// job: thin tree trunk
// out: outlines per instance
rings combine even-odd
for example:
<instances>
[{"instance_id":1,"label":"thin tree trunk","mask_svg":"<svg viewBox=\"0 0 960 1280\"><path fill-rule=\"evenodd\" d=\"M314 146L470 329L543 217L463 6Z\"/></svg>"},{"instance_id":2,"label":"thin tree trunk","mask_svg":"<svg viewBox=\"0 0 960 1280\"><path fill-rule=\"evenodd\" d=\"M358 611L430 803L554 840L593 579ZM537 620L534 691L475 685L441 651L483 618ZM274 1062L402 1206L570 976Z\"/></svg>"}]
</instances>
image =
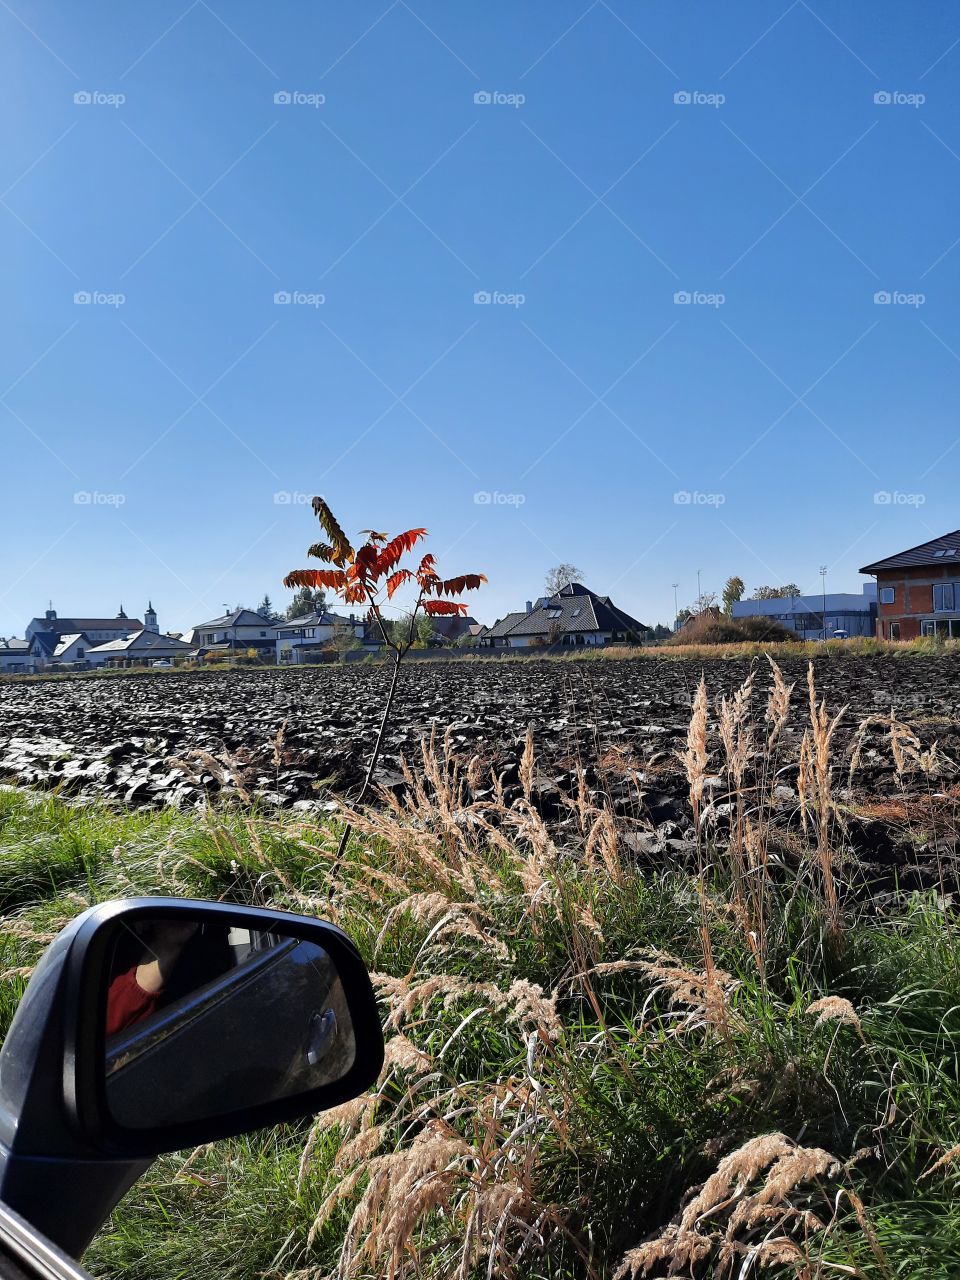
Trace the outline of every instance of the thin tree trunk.
<instances>
[{"instance_id":1,"label":"thin tree trunk","mask_svg":"<svg viewBox=\"0 0 960 1280\"><path fill-rule=\"evenodd\" d=\"M363 784L355 802L358 805L362 803L371 784L375 768L379 758L385 732L389 719L398 682L402 657L402 652L396 651L391 683L380 726ZM345 826L340 839L332 872L337 871L344 855L349 838L352 832L352 825L348 822Z\"/></svg>"}]
</instances>

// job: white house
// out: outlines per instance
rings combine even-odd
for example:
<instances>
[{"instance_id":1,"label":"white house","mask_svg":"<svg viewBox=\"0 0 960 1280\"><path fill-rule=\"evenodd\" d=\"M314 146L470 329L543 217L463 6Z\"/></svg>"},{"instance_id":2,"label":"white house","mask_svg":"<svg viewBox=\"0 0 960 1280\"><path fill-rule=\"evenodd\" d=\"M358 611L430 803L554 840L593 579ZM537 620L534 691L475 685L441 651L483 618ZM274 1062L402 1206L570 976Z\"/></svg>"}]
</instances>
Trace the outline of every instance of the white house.
<instances>
[{"instance_id":1,"label":"white house","mask_svg":"<svg viewBox=\"0 0 960 1280\"><path fill-rule=\"evenodd\" d=\"M87 655L92 647L90 638L83 632L61 636L52 654L52 663L57 664L77 663L87 661Z\"/></svg>"},{"instance_id":2,"label":"white house","mask_svg":"<svg viewBox=\"0 0 960 1280\"><path fill-rule=\"evenodd\" d=\"M242 652L251 648L258 650L261 656L273 658L277 637L277 628L270 620L251 610L240 609L193 627L182 637L203 653L221 650L227 653Z\"/></svg>"},{"instance_id":3,"label":"white house","mask_svg":"<svg viewBox=\"0 0 960 1280\"><path fill-rule=\"evenodd\" d=\"M33 661L30 655L30 644L28 640L0 637L0 674L29 674L34 670Z\"/></svg>"},{"instance_id":4,"label":"white house","mask_svg":"<svg viewBox=\"0 0 960 1280\"><path fill-rule=\"evenodd\" d=\"M321 650L327 647L338 633L348 635L351 639L364 640L365 623L353 615L346 617L329 612L319 613L315 611L300 617L279 623L276 627L276 660L278 664L293 665L308 661Z\"/></svg>"},{"instance_id":5,"label":"white house","mask_svg":"<svg viewBox=\"0 0 960 1280\"><path fill-rule=\"evenodd\" d=\"M192 657L194 653L194 647L181 640L144 629L123 639L110 641L87 650L85 659L95 666L107 665L120 666L148 665L156 661L171 661Z\"/></svg>"},{"instance_id":6,"label":"white house","mask_svg":"<svg viewBox=\"0 0 960 1280\"><path fill-rule=\"evenodd\" d=\"M27 626L25 635L28 646L28 661L32 670L40 671L54 664L88 661L90 652L101 645L122 640L131 635L144 631L155 633L159 631L156 613L149 602L143 620L128 618L121 605L118 614L114 618L91 617L59 617L51 605L42 618L34 617Z\"/></svg>"}]
</instances>

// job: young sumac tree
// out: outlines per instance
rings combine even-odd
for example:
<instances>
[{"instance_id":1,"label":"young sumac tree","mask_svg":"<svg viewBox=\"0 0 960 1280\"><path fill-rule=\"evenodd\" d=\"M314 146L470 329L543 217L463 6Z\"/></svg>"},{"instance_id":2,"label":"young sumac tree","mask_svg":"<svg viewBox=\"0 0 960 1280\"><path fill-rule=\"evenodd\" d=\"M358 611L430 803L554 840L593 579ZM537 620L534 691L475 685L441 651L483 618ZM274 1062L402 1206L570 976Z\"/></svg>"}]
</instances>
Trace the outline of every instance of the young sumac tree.
<instances>
[{"instance_id":1,"label":"young sumac tree","mask_svg":"<svg viewBox=\"0 0 960 1280\"><path fill-rule=\"evenodd\" d=\"M312 507L329 541L312 544L306 553L333 568L292 570L283 580L286 588L331 590L347 605L366 605L368 622L375 627L383 644L393 653L392 677L378 733L356 804L363 802L371 784L392 708L403 658L416 638L419 618L467 613L467 605L452 599L487 582L484 574L466 574L444 579L437 573L435 556L425 553L415 569L401 565L402 560L428 534L425 528L414 528L391 537L386 533L368 529L360 531L365 541L355 549L323 498L313 497ZM383 607L407 584L415 589L415 601L408 614L408 626L398 633L383 615ZM347 823L342 834L336 860L341 860L352 828Z\"/></svg>"}]
</instances>

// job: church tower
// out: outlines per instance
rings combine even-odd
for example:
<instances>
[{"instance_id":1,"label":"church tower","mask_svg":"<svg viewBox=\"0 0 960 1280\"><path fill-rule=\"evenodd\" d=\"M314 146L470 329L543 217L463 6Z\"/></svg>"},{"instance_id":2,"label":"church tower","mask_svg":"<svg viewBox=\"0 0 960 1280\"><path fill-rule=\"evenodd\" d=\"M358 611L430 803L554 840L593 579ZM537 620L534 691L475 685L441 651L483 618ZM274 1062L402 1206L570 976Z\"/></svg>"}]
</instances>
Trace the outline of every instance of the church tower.
<instances>
[{"instance_id":1,"label":"church tower","mask_svg":"<svg viewBox=\"0 0 960 1280\"><path fill-rule=\"evenodd\" d=\"M148 606L144 616L144 627L145 631L159 635L158 619L151 602L148 602Z\"/></svg>"}]
</instances>

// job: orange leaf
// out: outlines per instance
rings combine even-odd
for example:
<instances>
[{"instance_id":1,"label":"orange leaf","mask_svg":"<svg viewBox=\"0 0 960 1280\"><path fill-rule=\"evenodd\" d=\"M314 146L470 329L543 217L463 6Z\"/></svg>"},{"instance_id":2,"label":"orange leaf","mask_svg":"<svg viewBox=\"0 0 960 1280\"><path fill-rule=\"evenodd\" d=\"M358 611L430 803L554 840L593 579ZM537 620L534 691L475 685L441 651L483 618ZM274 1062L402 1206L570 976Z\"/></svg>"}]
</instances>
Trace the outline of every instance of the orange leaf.
<instances>
[{"instance_id":1,"label":"orange leaf","mask_svg":"<svg viewBox=\"0 0 960 1280\"><path fill-rule=\"evenodd\" d=\"M310 569L292 571L283 580L284 586L289 588L294 587L300 588L307 587L314 589L320 587L325 587L338 590L344 587L346 580L346 575L343 570L315 570Z\"/></svg>"},{"instance_id":2,"label":"orange leaf","mask_svg":"<svg viewBox=\"0 0 960 1280\"><path fill-rule=\"evenodd\" d=\"M408 569L401 569L392 574L387 580L386 584L388 600L392 598L398 588L405 582L413 578L413 574Z\"/></svg>"},{"instance_id":3,"label":"orange leaf","mask_svg":"<svg viewBox=\"0 0 960 1280\"><path fill-rule=\"evenodd\" d=\"M465 614L467 613L467 606L463 603L441 600L430 600L425 602L423 606L425 613L431 616Z\"/></svg>"}]
</instances>

